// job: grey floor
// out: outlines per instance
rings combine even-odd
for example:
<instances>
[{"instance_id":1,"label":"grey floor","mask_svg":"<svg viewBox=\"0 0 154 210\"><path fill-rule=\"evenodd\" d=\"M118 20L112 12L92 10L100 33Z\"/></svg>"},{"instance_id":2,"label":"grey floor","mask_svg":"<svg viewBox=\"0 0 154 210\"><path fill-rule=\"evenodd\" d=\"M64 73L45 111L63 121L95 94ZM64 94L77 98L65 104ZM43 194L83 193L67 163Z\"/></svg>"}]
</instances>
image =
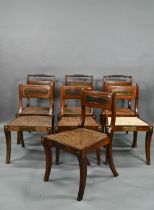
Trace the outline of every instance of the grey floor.
<instances>
[{"instance_id":1,"label":"grey floor","mask_svg":"<svg viewBox=\"0 0 154 210\"><path fill-rule=\"evenodd\" d=\"M79 176L78 162L74 156L64 153L61 154L61 164L57 167L54 163L49 182L45 183L43 180L45 164L45 158L43 148L40 141L41 134L29 133L24 134L26 147L24 148L16 144L16 134L12 134L12 149L11 164L5 164L5 140L3 132L3 125L1 122L0 131L0 210L32 210L65 209L70 210L74 209L78 210L82 209L87 210L108 210L131 210L150 210L154 209L154 145L152 142L151 153L151 157L152 165L148 166L145 163L144 139L145 135L141 134L138 137L138 149L131 149L131 143L132 135L121 134L115 135L113 151L114 155L114 161L120 177L114 178L107 165L106 167L102 162L101 166L96 166L96 158L94 153L89 155L89 158L92 164L88 168L87 182L83 201L77 203L76 199L78 190ZM104 152L102 149L102 161L104 157Z\"/></svg>"}]
</instances>

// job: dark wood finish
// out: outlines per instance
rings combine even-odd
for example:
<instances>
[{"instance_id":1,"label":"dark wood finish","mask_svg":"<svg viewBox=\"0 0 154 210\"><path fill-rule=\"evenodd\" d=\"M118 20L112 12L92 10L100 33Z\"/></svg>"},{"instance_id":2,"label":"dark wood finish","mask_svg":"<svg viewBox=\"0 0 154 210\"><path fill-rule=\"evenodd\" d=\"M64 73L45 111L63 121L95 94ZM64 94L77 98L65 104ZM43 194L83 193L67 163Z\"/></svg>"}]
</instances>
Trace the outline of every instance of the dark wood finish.
<instances>
[{"instance_id":1,"label":"dark wood finish","mask_svg":"<svg viewBox=\"0 0 154 210\"><path fill-rule=\"evenodd\" d=\"M108 149L106 150L110 168L114 176L119 176L115 168L112 155L112 144L113 128L115 124L115 94L99 92L97 91L89 91L83 90L81 94L81 102L82 108L81 121L80 128L59 133L52 135L47 136L46 138L42 138L42 142L45 150L46 158L46 168L44 177L44 181L48 181L51 170L52 162L52 155L51 151L54 146L58 151L63 150L69 153L74 154L77 158L79 163L80 175L79 189L77 198L78 202L82 200L86 183L88 161L87 160L87 154L92 151L97 151L99 157L100 155L100 149L103 145ZM104 133L84 128L84 125L86 116L85 107L90 107L108 110L112 112L111 121L111 125L106 134Z\"/></svg>"},{"instance_id":2,"label":"dark wood finish","mask_svg":"<svg viewBox=\"0 0 154 210\"><path fill-rule=\"evenodd\" d=\"M24 147L23 132L23 131L36 132L46 132L49 134L53 133L52 132L52 130L51 121L52 121L50 116L21 116L16 118L4 126L4 131L6 139L6 162L7 164L10 163L11 149L11 131L16 131L18 134L19 141L22 143L22 147Z\"/></svg>"}]
</instances>

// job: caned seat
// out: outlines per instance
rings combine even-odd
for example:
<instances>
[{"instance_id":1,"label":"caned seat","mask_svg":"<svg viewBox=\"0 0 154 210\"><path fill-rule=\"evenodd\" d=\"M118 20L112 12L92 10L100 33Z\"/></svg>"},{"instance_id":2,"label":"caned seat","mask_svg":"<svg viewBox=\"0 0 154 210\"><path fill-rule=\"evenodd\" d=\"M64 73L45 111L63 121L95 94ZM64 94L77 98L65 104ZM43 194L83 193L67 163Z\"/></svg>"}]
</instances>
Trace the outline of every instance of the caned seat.
<instances>
[{"instance_id":1,"label":"caned seat","mask_svg":"<svg viewBox=\"0 0 154 210\"><path fill-rule=\"evenodd\" d=\"M113 127L113 133L116 132L122 131L137 132L146 132L145 142L145 146L146 162L149 165L151 163L150 158L150 148L152 136L153 130L153 126L138 117L129 117L125 116L127 117L116 117L114 129ZM110 125L112 119L109 116L106 122L107 123L106 128Z\"/></svg>"},{"instance_id":2,"label":"caned seat","mask_svg":"<svg viewBox=\"0 0 154 210\"><path fill-rule=\"evenodd\" d=\"M45 132L49 134L51 134L52 133L51 118L50 116L34 116L27 115L23 116L20 116L14 119L8 123L4 126L4 130L6 139L6 163L10 163L11 151L11 132L14 131L18 132L18 137L23 147L24 147L23 133L24 131L35 132Z\"/></svg>"},{"instance_id":3,"label":"caned seat","mask_svg":"<svg viewBox=\"0 0 154 210\"><path fill-rule=\"evenodd\" d=\"M56 131L59 132L68 130L73 129L79 127L80 127L81 123L81 117L62 117L60 121L57 123L56 127ZM86 115L85 122L84 127L85 125L85 127L93 130L97 130L101 129L101 125L98 123L97 122L93 117L87 116Z\"/></svg>"},{"instance_id":4,"label":"caned seat","mask_svg":"<svg viewBox=\"0 0 154 210\"><path fill-rule=\"evenodd\" d=\"M52 148L61 149L65 151L75 155L78 159L80 170L80 179L79 190L77 199L78 201L82 200L86 183L87 169L88 160L87 159L87 153L92 151L99 150L103 146L105 146L107 150L106 150L110 168L114 176L118 176L117 172L114 165L112 155L112 130L114 126L115 120L115 95L110 93L106 93L95 91L89 91L83 90L81 93L81 108L82 106L81 118L78 117L78 121L76 121L76 125L81 127L72 130L61 132L47 136L42 138L42 142L45 150L46 158L46 168L44 177L44 181L48 181L51 169L52 163ZM87 107L91 107L100 109L111 110L112 112L111 120L111 124L110 128L107 133L103 133L93 130L88 129L83 126L85 126L87 115L86 117L85 108Z\"/></svg>"}]
</instances>

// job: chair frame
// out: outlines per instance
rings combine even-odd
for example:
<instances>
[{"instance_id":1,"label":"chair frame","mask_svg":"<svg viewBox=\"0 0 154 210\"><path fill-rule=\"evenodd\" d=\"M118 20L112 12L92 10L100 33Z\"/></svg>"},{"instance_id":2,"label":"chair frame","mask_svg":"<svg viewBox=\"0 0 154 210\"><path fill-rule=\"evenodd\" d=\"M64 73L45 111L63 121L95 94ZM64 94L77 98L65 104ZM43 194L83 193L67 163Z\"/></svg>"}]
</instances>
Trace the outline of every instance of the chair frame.
<instances>
[{"instance_id":1,"label":"chair frame","mask_svg":"<svg viewBox=\"0 0 154 210\"><path fill-rule=\"evenodd\" d=\"M48 181L51 170L52 162L52 155L51 151L52 147L56 147L56 149L58 148L75 155L77 158L79 162L80 172L80 179L78 195L77 200L80 201L82 200L86 183L87 171L87 164L88 166L87 158L86 154L92 151L93 150L100 149L101 146L106 146L107 150L107 156L109 161L109 165L112 172L114 176L118 176L118 174L115 168L112 156L112 144L113 130L115 123L115 94L108 93L104 93L99 91L91 91L83 90L81 96L82 113L81 116L81 127L84 131L84 125L86 113L85 112L85 107L90 107L102 109L106 109L111 111L113 115L112 116L111 124L110 128L107 132L105 139L104 138L95 144L94 144L90 146L90 145L80 150L74 148L69 145L70 144L64 145L62 143L55 141L52 139L52 135L48 137L43 137L42 139L42 143L44 147L46 156L46 167L45 171L44 180L46 182ZM55 134L54 137L55 139L58 134ZM68 133L71 131L66 131L62 134L69 132Z\"/></svg>"},{"instance_id":2,"label":"chair frame","mask_svg":"<svg viewBox=\"0 0 154 210\"><path fill-rule=\"evenodd\" d=\"M29 113L24 114L23 111L24 107L23 106L23 99L31 98L48 99L49 99L49 112L45 114L40 114L38 115L40 116L50 116L52 119L52 131L54 134L54 104L53 87L53 83L52 83L49 85L35 85L25 84L19 83L19 109L17 115L17 117L23 115L37 115L39 114L28 114Z\"/></svg>"},{"instance_id":3,"label":"chair frame","mask_svg":"<svg viewBox=\"0 0 154 210\"><path fill-rule=\"evenodd\" d=\"M127 116L132 117L136 116L139 117L138 106L139 91L139 87L137 83L136 85L128 86L111 86L113 85L106 86L106 91L110 93L116 93L116 100L122 100L126 101L126 100L130 102L133 100L134 100L134 110L130 109L132 112L133 110L133 115L124 114L124 112L122 115L117 113L118 109L117 107L116 110L116 117L123 117ZM133 139L132 148L137 147L137 133L135 130L133 133ZM101 115L101 119L104 125L105 125L107 120L108 114L106 113Z\"/></svg>"}]
</instances>

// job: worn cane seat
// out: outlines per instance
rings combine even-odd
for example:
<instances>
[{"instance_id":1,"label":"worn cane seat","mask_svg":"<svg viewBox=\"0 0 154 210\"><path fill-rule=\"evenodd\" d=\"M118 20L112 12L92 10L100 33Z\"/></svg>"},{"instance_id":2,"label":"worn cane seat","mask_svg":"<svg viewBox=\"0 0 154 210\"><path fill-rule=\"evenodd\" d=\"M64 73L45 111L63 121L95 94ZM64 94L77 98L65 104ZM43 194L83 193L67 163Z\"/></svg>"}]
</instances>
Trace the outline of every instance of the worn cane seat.
<instances>
[{"instance_id":1,"label":"worn cane seat","mask_svg":"<svg viewBox=\"0 0 154 210\"><path fill-rule=\"evenodd\" d=\"M75 115L79 115L80 117L81 113L81 107L75 107L71 106L73 107L70 106L69 107L65 107L64 109L64 113L65 117L67 115L72 115L70 116ZM92 115L92 109L88 107L86 109L86 115Z\"/></svg>"},{"instance_id":2,"label":"worn cane seat","mask_svg":"<svg viewBox=\"0 0 154 210\"><path fill-rule=\"evenodd\" d=\"M78 150L82 150L87 148L97 143L98 143L104 139L105 142L108 143L109 143L109 139L106 134L91 130L83 128L79 128L70 131L57 133L57 134L48 135L47 138L50 142L50 140L61 144L67 146L71 147Z\"/></svg>"},{"instance_id":3,"label":"worn cane seat","mask_svg":"<svg viewBox=\"0 0 154 210\"><path fill-rule=\"evenodd\" d=\"M39 127L40 129L40 130L46 127L51 127L51 117L45 116L21 116L17 118L16 118L8 123L7 126L10 127L14 128L15 129L19 127Z\"/></svg>"},{"instance_id":4,"label":"worn cane seat","mask_svg":"<svg viewBox=\"0 0 154 210\"><path fill-rule=\"evenodd\" d=\"M44 107L32 106L28 106L24 108L22 112L23 115L29 115L27 114L32 115L48 115L49 111L49 107Z\"/></svg>"},{"instance_id":5,"label":"worn cane seat","mask_svg":"<svg viewBox=\"0 0 154 210\"><path fill-rule=\"evenodd\" d=\"M150 125L141 119L137 117L116 117L115 126L148 126ZM111 119L112 118L108 117L108 124L110 124L111 120Z\"/></svg>"},{"instance_id":6,"label":"worn cane seat","mask_svg":"<svg viewBox=\"0 0 154 210\"><path fill-rule=\"evenodd\" d=\"M116 116L136 116L136 113L132 110L128 108L117 108L116 111ZM108 111L107 115L108 113L108 116L111 116L111 111ZM104 112L101 114L103 115L106 113Z\"/></svg>"},{"instance_id":7,"label":"worn cane seat","mask_svg":"<svg viewBox=\"0 0 154 210\"><path fill-rule=\"evenodd\" d=\"M62 117L58 122L56 128L57 126L60 130L60 128L64 128L64 129L68 127L69 128L74 127L72 128L76 127L79 127L81 124L81 117ZM97 127L102 126L100 124L96 122L96 120L92 117L89 116L85 118L85 121L84 126L90 128L88 127L92 127L95 128L93 127L99 128Z\"/></svg>"}]
</instances>

